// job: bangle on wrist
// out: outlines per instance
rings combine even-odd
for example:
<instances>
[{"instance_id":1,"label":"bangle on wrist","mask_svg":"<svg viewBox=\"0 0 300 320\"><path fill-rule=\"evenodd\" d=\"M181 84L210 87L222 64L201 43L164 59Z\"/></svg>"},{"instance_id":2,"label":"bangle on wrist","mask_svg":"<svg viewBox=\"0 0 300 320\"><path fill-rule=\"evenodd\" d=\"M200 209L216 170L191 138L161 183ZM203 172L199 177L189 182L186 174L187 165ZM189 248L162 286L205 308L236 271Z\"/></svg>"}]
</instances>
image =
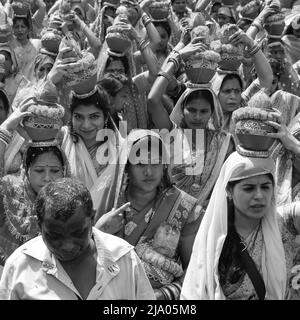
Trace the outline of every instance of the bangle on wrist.
<instances>
[{"instance_id":1,"label":"bangle on wrist","mask_svg":"<svg viewBox=\"0 0 300 320\"><path fill-rule=\"evenodd\" d=\"M260 49L261 49L259 44L255 43L254 44L251 48L250 47L247 51L247 54L251 56L255 55Z\"/></svg>"},{"instance_id":2,"label":"bangle on wrist","mask_svg":"<svg viewBox=\"0 0 300 320\"><path fill-rule=\"evenodd\" d=\"M12 138L12 133L11 133L7 130L1 127L0 128L0 140L6 145L7 145L11 142Z\"/></svg>"},{"instance_id":3,"label":"bangle on wrist","mask_svg":"<svg viewBox=\"0 0 300 320\"><path fill-rule=\"evenodd\" d=\"M165 78L165 80L166 78L169 84L172 80L173 80L171 75L168 74L168 73L161 70L157 75L157 76L161 76Z\"/></svg>"},{"instance_id":4,"label":"bangle on wrist","mask_svg":"<svg viewBox=\"0 0 300 320\"><path fill-rule=\"evenodd\" d=\"M149 42L146 40L143 39L137 42L139 43L137 44L138 48L141 52L149 45Z\"/></svg>"},{"instance_id":5,"label":"bangle on wrist","mask_svg":"<svg viewBox=\"0 0 300 320\"><path fill-rule=\"evenodd\" d=\"M142 15L141 20L142 18L142 22L145 28L150 22L151 24L151 20L149 16L144 12Z\"/></svg>"},{"instance_id":6,"label":"bangle on wrist","mask_svg":"<svg viewBox=\"0 0 300 320\"><path fill-rule=\"evenodd\" d=\"M256 21L254 20L251 25L252 26L257 28L258 32L262 30L262 24L258 21Z\"/></svg>"}]
</instances>

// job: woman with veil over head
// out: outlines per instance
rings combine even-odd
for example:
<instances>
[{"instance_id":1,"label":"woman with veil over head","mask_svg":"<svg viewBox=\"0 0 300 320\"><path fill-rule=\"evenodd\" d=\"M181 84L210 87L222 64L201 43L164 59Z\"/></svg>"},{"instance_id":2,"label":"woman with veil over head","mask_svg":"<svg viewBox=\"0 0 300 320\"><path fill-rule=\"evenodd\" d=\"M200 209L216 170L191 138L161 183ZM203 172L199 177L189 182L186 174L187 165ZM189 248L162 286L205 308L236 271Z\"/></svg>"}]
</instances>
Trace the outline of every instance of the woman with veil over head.
<instances>
[{"instance_id":1,"label":"woman with veil over head","mask_svg":"<svg viewBox=\"0 0 300 320\"><path fill-rule=\"evenodd\" d=\"M39 91L31 89L23 99L18 106L0 126L0 155L1 177L0 181L1 197L0 203L1 221L0 252L3 266L4 260L19 246L26 241L38 235L37 220L33 213L33 203L40 189L50 181L70 175L69 166L65 154L61 149L57 140L55 139L57 132L62 124L61 119L63 116L63 108L55 103L49 91L44 86L44 90ZM15 156L23 144L25 138L27 142L21 164L21 170L19 174L6 174L15 162ZM23 137L13 135L18 130ZM51 128L49 122L56 125ZM41 123L41 114L43 114L43 119ZM45 121L50 121L46 124L45 125Z\"/></svg>"},{"instance_id":2,"label":"woman with veil over head","mask_svg":"<svg viewBox=\"0 0 300 320\"><path fill-rule=\"evenodd\" d=\"M131 131L121 149L119 163L119 170L113 200L113 209L107 213L108 206L103 210L104 206L107 202L107 197L100 192L94 195L102 199L96 215L96 227L105 232L111 233L124 239L134 246L137 253L142 262L158 300L178 300L185 268L189 260L190 252L195 234L202 217L196 204L196 199L177 188L171 182L168 151L161 137L153 131L137 129Z\"/></svg>"},{"instance_id":3,"label":"woman with veil over head","mask_svg":"<svg viewBox=\"0 0 300 320\"><path fill-rule=\"evenodd\" d=\"M229 156L223 166L213 191L203 219L195 239L192 256L186 274L181 294L181 299L236 300L275 300L292 299L299 294L299 265L294 266L295 262L295 238L300 232L300 219L299 202L291 206L278 207L276 201L276 164L274 160L274 147L278 144L279 132L276 128L280 127L278 113L274 111L267 102L268 96L261 94L256 94L256 107L246 107L234 112L235 133L238 140L237 151ZM293 138L290 143L297 147Z\"/></svg>"}]
</instances>

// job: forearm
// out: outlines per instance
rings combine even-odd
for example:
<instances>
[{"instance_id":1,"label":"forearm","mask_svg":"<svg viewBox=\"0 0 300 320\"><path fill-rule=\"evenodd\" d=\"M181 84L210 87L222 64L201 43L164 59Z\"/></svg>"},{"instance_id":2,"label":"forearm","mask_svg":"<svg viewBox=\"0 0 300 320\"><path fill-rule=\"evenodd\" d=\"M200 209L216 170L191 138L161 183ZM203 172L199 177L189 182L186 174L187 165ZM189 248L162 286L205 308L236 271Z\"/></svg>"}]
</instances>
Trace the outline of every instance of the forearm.
<instances>
[{"instance_id":1,"label":"forearm","mask_svg":"<svg viewBox=\"0 0 300 320\"><path fill-rule=\"evenodd\" d=\"M35 22L37 25L37 26L41 27L43 26L43 22L46 14L46 6L44 2L45 1L38 1L38 9L35 13L32 18Z\"/></svg>"},{"instance_id":2,"label":"forearm","mask_svg":"<svg viewBox=\"0 0 300 320\"><path fill-rule=\"evenodd\" d=\"M143 61L145 62L147 66L149 71L149 76L151 80L152 77L152 81L154 81L154 77L156 77L159 70L157 57L156 57L151 48L148 44L147 46L146 46L140 50L142 57ZM138 42L141 43L141 41Z\"/></svg>"},{"instance_id":3,"label":"forearm","mask_svg":"<svg viewBox=\"0 0 300 320\"><path fill-rule=\"evenodd\" d=\"M54 4L50 9L48 13L49 16L56 12L59 8L59 6L61 2L61 0L59 0L54 3Z\"/></svg>"},{"instance_id":4,"label":"forearm","mask_svg":"<svg viewBox=\"0 0 300 320\"><path fill-rule=\"evenodd\" d=\"M80 23L80 28L83 33L86 37L88 41L88 43L91 49L90 51L92 52L96 59L98 58L101 48L102 45L100 39L98 39L91 29L82 21Z\"/></svg>"},{"instance_id":5,"label":"forearm","mask_svg":"<svg viewBox=\"0 0 300 320\"><path fill-rule=\"evenodd\" d=\"M254 54L252 56L253 61L255 69L255 70L257 74L261 88L265 88L269 91L271 88L272 83L273 79L273 72L268 60L262 51L263 50L259 50Z\"/></svg>"},{"instance_id":6,"label":"forearm","mask_svg":"<svg viewBox=\"0 0 300 320\"><path fill-rule=\"evenodd\" d=\"M195 11L199 12L206 9L207 7L211 2L211 0L199 0L196 5L195 10Z\"/></svg>"},{"instance_id":7,"label":"forearm","mask_svg":"<svg viewBox=\"0 0 300 320\"><path fill-rule=\"evenodd\" d=\"M174 74L175 68L175 64L172 62L168 62L164 68L163 73L165 75L159 75L155 81L152 87L148 96L148 109L151 115L153 121L155 125L158 129L162 129L167 128L165 129L171 130L172 126L172 122L170 120L169 115L164 107L163 100L163 95L166 91L169 84L169 78Z\"/></svg>"},{"instance_id":8,"label":"forearm","mask_svg":"<svg viewBox=\"0 0 300 320\"><path fill-rule=\"evenodd\" d=\"M9 143L11 142L11 138L12 136L11 132L6 129L5 121L0 127L0 177L1 179L4 175L5 160L4 160L6 148Z\"/></svg>"},{"instance_id":9,"label":"forearm","mask_svg":"<svg viewBox=\"0 0 300 320\"><path fill-rule=\"evenodd\" d=\"M142 18L142 22L146 29L147 33L147 34L152 45L155 49L158 46L161 40L159 33L149 17L146 13L143 13Z\"/></svg>"}]
</instances>

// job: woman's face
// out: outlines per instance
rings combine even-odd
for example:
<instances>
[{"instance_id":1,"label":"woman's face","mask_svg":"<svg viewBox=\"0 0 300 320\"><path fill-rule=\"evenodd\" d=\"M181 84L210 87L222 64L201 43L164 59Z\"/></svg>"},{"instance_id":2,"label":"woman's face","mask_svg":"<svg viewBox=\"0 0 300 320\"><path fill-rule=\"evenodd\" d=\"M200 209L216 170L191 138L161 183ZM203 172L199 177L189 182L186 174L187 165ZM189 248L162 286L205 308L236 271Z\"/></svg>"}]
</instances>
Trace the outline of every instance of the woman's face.
<instances>
[{"instance_id":1,"label":"woman's face","mask_svg":"<svg viewBox=\"0 0 300 320\"><path fill-rule=\"evenodd\" d=\"M183 14L186 10L187 4L186 0L175 0L172 5L173 9L176 12L174 13Z\"/></svg>"},{"instance_id":2,"label":"woman's face","mask_svg":"<svg viewBox=\"0 0 300 320\"><path fill-rule=\"evenodd\" d=\"M120 60L113 60L106 68L105 73L112 73L117 75L120 74L125 75L125 68L123 64Z\"/></svg>"},{"instance_id":3,"label":"woman's face","mask_svg":"<svg viewBox=\"0 0 300 320\"><path fill-rule=\"evenodd\" d=\"M129 184L135 188L146 193L152 192L157 189L161 182L163 175L163 164L159 163L160 164L151 164L149 160L149 163L145 164L146 163L141 163L134 165L129 165L128 171L130 183Z\"/></svg>"},{"instance_id":4,"label":"woman's face","mask_svg":"<svg viewBox=\"0 0 300 320\"><path fill-rule=\"evenodd\" d=\"M208 126L207 125L212 113L210 104L207 100L203 99L195 99L188 102L188 103L184 108L184 119L188 129L204 129Z\"/></svg>"},{"instance_id":5,"label":"woman's face","mask_svg":"<svg viewBox=\"0 0 300 320\"><path fill-rule=\"evenodd\" d=\"M43 220L41 224L41 230L43 239L47 247L57 259L63 262L70 262L80 257L88 249L92 239L91 238L92 233L93 219L86 215L85 208L79 207L75 209L75 213L66 221L62 221L59 219L55 219L51 214L46 212Z\"/></svg>"},{"instance_id":6,"label":"woman's face","mask_svg":"<svg viewBox=\"0 0 300 320\"><path fill-rule=\"evenodd\" d=\"M242 89L240 83L237 79L230 79L223 82L219 95L219 99L222 109L224 113L229 113L234 111L238 108L240 107L241 101L241 97Z\"/></svg>"},{"instance_id":7,"label":"woman's face","mask_svg":"<svg viewBox=\"0 0 300 320\"><path fill-rule=\"evenodd\" d=\"M7 116L7 112L5 108L5 105L2 99L0 99L0 125L6 120Z\"/></svg>"},{"instance_id":8,"label":"woman's face","mask_svg":"<svg viewBox=\"0 0 300 320\"><path fill-rule=\"evenodd\" d=\"M260 219L264 217L271 205L272 197L274 193L274 189L272 181L269 175L260 175L242 180L233 186L233 190L229 191L232 195L233 201L235 208L235 214L243 217L249 219Z\"/></svg>"},{"instance_id":9,"label":"woman's face","mask_svg":"<svg viewBox=\"0 0 300 320\"><path fill-rule=\"evenodd\" d=\"M158 49L161 50L165 50L167 47L169 39L168 34L164 28L160 26L157 26L156 28L160 36L161 40L158 46Z\"/></svg>"},{"instance_id":10,"label":"woman's face","mask_svg":"<svg viewBox=\"0 0 300 320\"><path fill-rule=\"evenodd\" d=\"M45 186L48 182L56 180L63 177L64 170L62 164L56 155L52 152L47 152L37 157L30 167L28 171L28 177L31 187L37 194L41 188Z\"/></svg>"},{"instance_id":11,"label":"woman's face","mask_svg":"<svg viewBox=\"0 0 300 320\"><path fill-rule=\"evenodd\" d=\"M72 120L73 128L76 133L81 136L87 146L95 143L97 134L99 130L104 128L105 120L103 111L92 104L88 105L78 105L75 109L72 115Z\"/></svg>"},{"instance_id":12,"label":"woman's face","mask_svg":"<svg viewBox=\"0 0 300 320\"><path fill-rule=\"evenodd\" d=\"M15 36L19 41L21 40L28 39L29 35L29 28L28 28L23 20L24 19L17 19L14 24L13 27L13 31Z\"/></svg>"},{"instance_id":13,"label":"woman's face","mask_svg":"<svg viewBox=\"0 0 300 320\"><path fill-rule=\"evenodd\" d=\"M280 46L274 46L273 48L269 49L269 50L271 57L279 61L283 61L285 56L285 54L284 49Z\"/></svg>"},{"instance_id":14,"label":"woman's face","mask_svg":"<svg viewBox=\"0 0 300 320\"><path fill-rule=\"evenodd\" d=\"M121 112L123 109L125 104L130 98L129 93L126 87L123 87L116 95L112 100L113 100L113 110L116 112Z\"/></svg>"},{"instance_id":15,"label":"woman's face","mask_svg":"<svg viewBox=\"0 0 300 320\"><path fill-rule=\"evenodd\" d=\"M160 156L159 149L158 140L151 141L151 153L148 145L148 139L141 139L138 143L134 144L130 152L128 170L129 186L133 186L136 190L137 189L146 193L155 191L160 184L163 176L163 167L162 160Z\"/></svg>"},{"instance_id":16,"label":"woman's face","mask_svg":"<svg viewBox=\"0 0 300 320\"><path fill-rule=\"evenodd\" d=\"M51 70L53 66L53 64L49 63L45 63L47 64L40 65L37 69L36 75L38 80L39 80L47 76Z\"/></svg>"},{"instance_id":17,"label":"woman's face","mask_svg":"<svg viewBox=\"0 0 300 320\"><path fill-rule=\"evenodd\" d=\"M229 23L230 23L231 19L230 17L220 13L220 14L217 15L218 21L219 26L221 27L226 24Z\"/></svg>"}]
</instances>

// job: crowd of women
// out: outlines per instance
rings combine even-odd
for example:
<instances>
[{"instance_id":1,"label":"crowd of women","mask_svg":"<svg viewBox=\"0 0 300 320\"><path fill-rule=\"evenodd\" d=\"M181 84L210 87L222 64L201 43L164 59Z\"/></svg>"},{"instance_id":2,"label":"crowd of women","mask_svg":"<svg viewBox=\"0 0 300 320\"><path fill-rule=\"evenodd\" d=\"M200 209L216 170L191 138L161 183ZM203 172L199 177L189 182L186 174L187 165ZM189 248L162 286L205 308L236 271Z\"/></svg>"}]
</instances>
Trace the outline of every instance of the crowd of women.
<instances>
[{"instance_id":1,"label":"crowd of women","mask_svg":"<svg viewBox=\"0 0 300 320\"><path fill-rule=\"evenodd\" d=\"M300 1L296 0L50 0L1 0L0 11L0 299L100 299L129 299L186 300L243 299L300 299L300 32Z\"/></svg>"}]
</instances>

